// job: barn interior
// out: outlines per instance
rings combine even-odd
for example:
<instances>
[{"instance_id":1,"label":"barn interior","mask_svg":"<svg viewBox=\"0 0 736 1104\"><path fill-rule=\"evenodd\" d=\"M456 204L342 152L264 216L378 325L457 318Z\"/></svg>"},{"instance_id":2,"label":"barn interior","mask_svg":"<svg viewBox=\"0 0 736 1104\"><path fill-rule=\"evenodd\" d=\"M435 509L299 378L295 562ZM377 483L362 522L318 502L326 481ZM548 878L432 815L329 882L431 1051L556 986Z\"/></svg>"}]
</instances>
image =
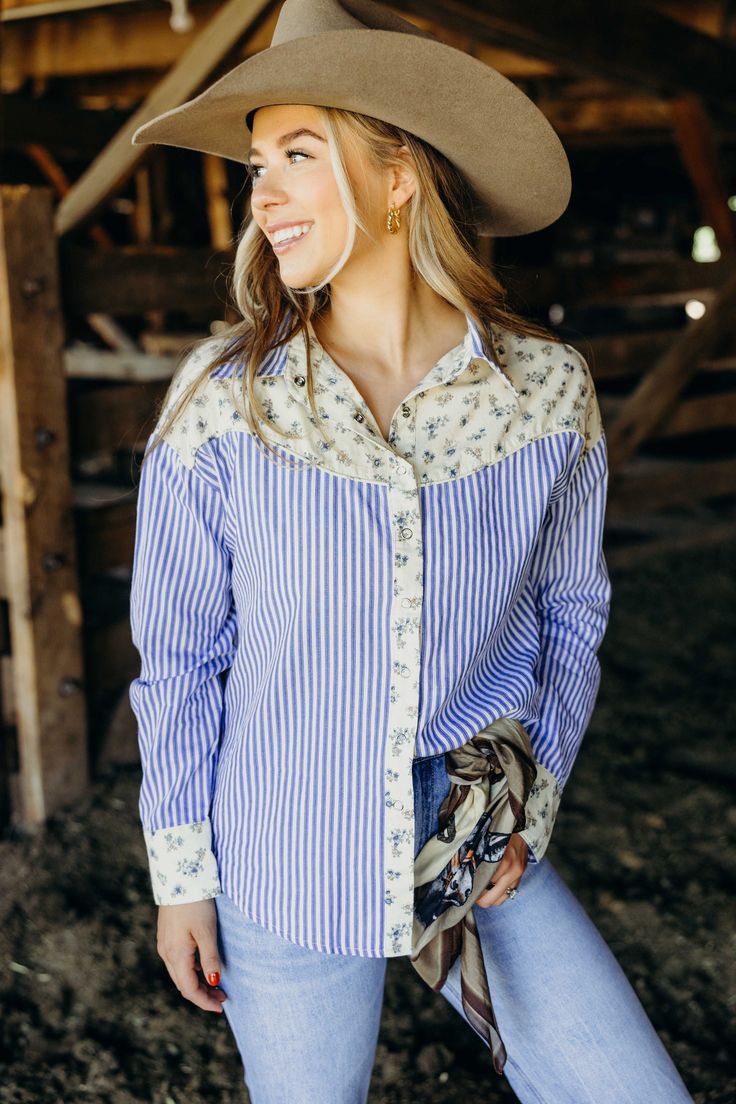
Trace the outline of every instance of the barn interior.
<instances>
[{"instance_id":1,"label":"barn interior","mask_svg":"<svg viewBox=\"0 0 736 1104\"><path fill-rule=\"evenodd\" d=\"M130 144L139 124L191 97L236 64L269 46L280 5L269 0L4 0L0 16L1 162L0 169L0 710L0 844L6 1015L0 1045L14 1071L14 1090L0 1087L0 1100L195 1101L207 1094L206 1067L221 1100L241 1100L233 1044L190 1012L199 1063L175 1040L178 993L169 993L150 936L145 856L136 825L137 742L127 689L140 664L130 636L129 602L139 464L158 409L183 348L237 318L226 284L237 236L248 216L248 187L242 164L189 150ZM736 11L733 0L548 4L535 0L404 0L391 10L502 72L539 105L563 141L571 166L574 193L564 215L547 229L523 237L482 239L484 253L514 309L549 326L585 355L594 379L607 438L610 473L604 549L620 604L603 651L603 694L555 843L559 862L625 963L698 1102L725 1102L736 1089L725 905L736 875L732 843L736 819L727 797L736 769L729 729L734 611L733 543L736 532ZM436 1008L397 964L376 1071L375 1101L465 1099L486 1067L452 1020L442 1030ZM159 979L151 1000L128 982L129 1012L117 1019L111 974L141 969L138 942L152 943L143 965ZM111 926L114 964L104 963L104 946L90 952L100 983L89 998L72 965ZM39 941L28 934L48 905L48 925ZM602 854L580 860L593 838ZM499 1084L497 1099L516 1098Z\"/></svg>"}]
</instances>

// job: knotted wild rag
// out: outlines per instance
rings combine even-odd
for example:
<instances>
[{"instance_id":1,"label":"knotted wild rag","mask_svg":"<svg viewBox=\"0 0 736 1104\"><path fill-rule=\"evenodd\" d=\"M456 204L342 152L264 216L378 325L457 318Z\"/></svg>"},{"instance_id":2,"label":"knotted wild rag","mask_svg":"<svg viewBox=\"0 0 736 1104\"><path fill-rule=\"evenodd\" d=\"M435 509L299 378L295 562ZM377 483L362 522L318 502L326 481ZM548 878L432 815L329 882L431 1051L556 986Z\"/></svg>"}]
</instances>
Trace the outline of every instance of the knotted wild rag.
<instances>
[{"instance_id":1,"label":"knotted wild rag","mask_svg":"<svg viewBox=\"0 0 736 1104\"><path fill-rule=\"evenodd\" d=\"M438 834L430 838L415 859L415 879L412 965L434 990L441 991L453 962L461 955L461 1002L470 1023L490 1047L495 1071L502 1074L507 1055L494 1014L475 918L471 907L488 887L512 833L525 829L525 805L538 772L528 733L519 720L503 717L491 723L464 745L445 754L445 764L452 785L438 812Z\"/></svg>"}]
</instances>

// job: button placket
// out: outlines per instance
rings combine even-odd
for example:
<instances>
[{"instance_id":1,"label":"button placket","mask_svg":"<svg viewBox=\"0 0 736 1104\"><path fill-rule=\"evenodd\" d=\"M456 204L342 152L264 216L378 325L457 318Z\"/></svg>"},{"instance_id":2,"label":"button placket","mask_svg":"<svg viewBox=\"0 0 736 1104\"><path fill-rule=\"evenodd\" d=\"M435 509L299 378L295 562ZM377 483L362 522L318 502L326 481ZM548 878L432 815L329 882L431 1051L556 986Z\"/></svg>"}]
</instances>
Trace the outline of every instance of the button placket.
<instances>
[{"instance_id":1,"label":"button placket","mask_svg":"<svg viewBox=\"0 0 736 1104\"><path fill-rule=\"evenodd\" d=\"M390 459L389 502L393 534L393 597L390 618L391 650L392 661L387 745L385 751L385 851L384 948L386 957L411 954L414 904L414 820L413 765L418 717L421 640L421 611L423 580L423 546L420 523L419 492L413 465L394 456Z\"/></svg>"}]
</instances>

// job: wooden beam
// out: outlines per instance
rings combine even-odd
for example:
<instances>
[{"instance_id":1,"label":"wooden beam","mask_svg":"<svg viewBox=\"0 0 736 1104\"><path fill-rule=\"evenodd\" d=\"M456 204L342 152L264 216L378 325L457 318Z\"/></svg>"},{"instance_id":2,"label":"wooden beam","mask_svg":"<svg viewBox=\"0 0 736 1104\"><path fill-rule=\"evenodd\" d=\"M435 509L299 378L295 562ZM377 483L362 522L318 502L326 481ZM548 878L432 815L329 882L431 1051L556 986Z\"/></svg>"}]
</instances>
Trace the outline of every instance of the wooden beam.
<instances>
[{"instance_id":1,"label":"wooden beam","mask_svg":"<svg viewBox=\"0 0 736 1104\"><path fill-rule=\"evenodd\" d=\"M616 476L625 462L632 457L639 445L663 422L697 368L699 360L716 352L722 340L736 330L736 273L717 294L712 305L700 319L689 323L677 341L656 362L625 401L614 424L608 427L607 438L609 462L612 474Z\"/></svg>"},{"instance_id":2,"label":"wooden beam","mask_svg":"<svg viewBox=\"0 0 736 1104\"><path fill-rule=\"evenodd\" d=\"M205 323L223 318L227 296L227 278L234 260L234 249L216 252L207 247L127 246L101 251L62 238L60 255L65 312L79 316L98 311L121 316L142 314L154 305L164 310L183 310ZM509 300L524 312L537 311L543 313L554 303L582 308L598 304L643 305L665 292L673 302L712 297L736 271L736 260L725 255L720 261L706 264L683 258L672 263L562 268L551 266L540 268L517 265L498 265L496 274L509 293ZM640 363L667 345L669 334L653 333L648 350L649 333L640 336ZM601 342L630 342L636 344L636 334L602 337ZM575 344L574 333L565 339Z\"/></svg>"},{"instance_id":3,"label":"wooden beam","mask_svg":"<svg viewBox=\"0 0 736 1104\"><path fill-rule=\"evenodd\" d=\"M0 73L0 87L7 93L19 91L28 80L38 81L62 77L68 78L121 73L135 74L151 70L157 78L175 64L222 8L218 0L202 0L190 6L196 25L184 33L175 32L170 26L170 7L164 3L155 8L124 5L107 10L56 16L51 19L26 20L21 23L3 23L3 64ZM236 60L268 47L277 16L276 12L254 26Z\"/></svg>"},{"instance_id":4,"label":"wooden beam","mask_svg":"<svg viewBox=\"0 0 736 1104\"><path fill-rule=\"evenodd\" d=\"M595 380L610 380L640 376L646 373L659 356L664 354L678 339L681 329L669 329L605 335L585 338L578 346L587 358ZM697 368L698 372L736 372L736 353L731 356L720 356L700 359Z\"/></svg>"},{"instance_id":5,"label":"wooden beam","mask_svg":"<svg viewBox=\"0 0 736 1104\"><path fill-rule=\"evenodd\" d=\"M174 64L221 5L217 0L190 0L189 9L197 24L190 32L178 33L171 30L169 9L163 5L158 9L130 4L107 10L100 8L87 12L55 15L53 21L18 17L35 16L37 6L30 5L21 9L6 9L0 18L6 25L2 82L7 91L20 88L26 80L87 76L91 74L139 73L150 69L151 79ZM430 20L415 18L415 22L451 44L470 53L513 78L524 79L553 76L558 70L552 63L509 49L485 45L466 35L453 34L452 28L439 26ZM269 46L278 15L278 4L262 20L236 52L236 60L241 60ZM109 50L113 40L116 48Z\"/></svg>"},{"instance_id":6,"label":"wooden beam","mask_svg":"<svg viewBox=\"0 0 736 1104\"><path fill-rule=\"evenodd\" d=\"M627 516L645 511L653 512L674 507L690 507L713 498L736 495L736 459L664 461L640 457L630 463L611 486L606 505L606 524L620 523L625 525Z\"/></svg>"},{"instance_id":7,"label":"wooden beam","mask_svg":"<svg viewBox=\"0 0 736 1104\"><path fill-rule=\"evenodd\" d=\"M594 265L565 267L550 265L540 269L518 265L500 266L495 273L512 295L527 309L544 309L553 303L577 306L609 305L616 303L623 305L643 304L654 296L679 294L681 301L721 288L736 272L736 264L732 256L724 255L718 261L702 263L689 259L676 259L666 263L612 264L599 263Z\"/></svg>"},{"instance_id":8,"label":"wooden beam","mask_svg":"<svg viewBox=\"0 0 736 1104\"><path fill-rule=\"evenodd\" d=\"M683 94L673 98L671 104L673 130L681 156L699 201L703 223L713 228L721 252L733 251L736 246L736 218L727 203L729 194L710 120L701 99L695 95Z\"/></svg>"},{"instance_id":9,"label":"wooden beam","mask_svg":"<svg viewBox=\"0 0 736 1104\"><path fill-rule=\"evenodd\" d=\"M65 350L64 357L66 378L71 379L102 380L109 382L121 382L141 384L147 384L171 380L178 358L173 355L157 355L134 351L110 351L97 349L77 342Z\"/></svg>"},{"instance_id":10,"label":"wooden beam","mask_svg":"<svg viewBox=\"0 0 736 1104\"><path fill-rule=\"evenodd\" d=\"M713 37L718 38L724 37L725 10L727 6L722 0L656 0L656 6L659 11L674 19Z\"/></svg>"},{"instance_id":11,"label":"wooden beam","mask_svg":"<svg viewBox=\"0 0 736 1104\"><path fill-rule=\"evenodd\" d=\"M65 311L73 315L102 311L118 316L138 315L154 307L164 310L183 310L196 313L197 317L222 318L226 296L225 273L234 260L234 249L217 253L210 247L181 248L157 245L148 247L130 246L102 251L63 241L60 257Z\"/></svg>"},{"instance_id":12,"label":"wooden beam","mask_svg":"<svg viewBox=\"0 0 736 1104\"><path fill-rule=\"evenodd\" d=\"M131 141L133 133L143 122L183 102L194 93L227 53L247 32L268 6L270 0L228 0L211 19L180 59L87 170L60 203L56 213L55 226L58 235L63 235L92 214L131 175L147 148L132 146Z\"/></svg>"},{"instance_id":13,"label":"wooden beam","mask_svg":"<svg viewBox=\"0 0 736 1104\"><path fill-rule=\"evenodd\" d=\"M611 90L608 95L600 94L583 98L553 91L536 97L536 102L558 134L566 140L586 134L593 135L600 140L604 135L635 131L669 130L671 123L670 109L665 99L635 91L627 93Z\"/></svg>"},{"instance_id":14,"label":"wooden beam","mask_svg":"<svg viewBox=\"0 0 736 1104\"><path fill-rule=\"evenodd\" d=\"M636 0L568 0L563 4L550 5L546 0L444 0L401 0L393 6L400 12L434 20L476 38L482 44L514 48L550 61L571 73L586 74L668 96L690 91L734 114L736 110L733 79L736 51L730 44L697 31Z\"/></svg>"},{"instance_id":15,"label":"wooden beam","mask_svg":"<svg viewBox=\"0 0 736 1104\"><path fill-rule=\"evenodd\" d=\"M728 392L703 395L683 399L672 408L669 414L656 430L652 431L650 439L654 442L678 438L688 434L701 433L712 430L736 428L736 390ZM600 396L601 415L604 426L612 425L626 399L605 394Z\"/></svg>"},{"instance_id":16,"label":"wooden beam","mask_svg":"<svg viewBox=\"0 0 736 1104\"><path fill-rule=\"evenodd\" d=\"M17 94L5 96L3 107L3 146L4 150L21 149L28 143L39 143L58 157L92 158L106 142L112 138L126 118L126 114L116 110L87 110L72 103L63 103L46 97Z\"/></svg>"},{"instance_id":17,"label":"wooden beam","mask_svg":"<svg viewBox=\"0 0 736 1104\"><path fill-rule=\"evenodd\" d=\"M52 813L83 794L88 784L88 773L81 614L74 533L72 524L66 392L62 355L63 333L50 189L3 185L0 189L0 463L2 474L5 580L11 630L13 690L19 757L16 823L26 827L39 826Z\"/></svg>"},{"instance_id":18,"label":"wooden beam","mask_svg":"<svg viewBox=\"0 0 736 1104\"><path fill-rule=\"evenodd\" d=\"M98 9L123 4L137 3L137 0L36 0L32 3L18 3L11 0L5 6L1 16L2 22L15 22L26 19L53 16L91 9Z\"/></svg>"},{"instance_id":19,"label":"wooden beam","mask_svg":"<svg viewBox=\"0 0 736 1104\"><path fill-rule=\"evenodd\" d=\"M202 168L211 243L216 250L230 249L233 244L233 220L228 195L228 179L226 162L220 157L204 153L202 157Z\"/></svg>"},{"instance_id":20,"label":"wooden beam","mask_svg":"<svg viewBox=\"0 0 736 1104\"><path fill-rule=\"evenodd\" d=\"M650 564L658 555L671 556L674 552L718 546L733 545L736 540L736 522L713 524L705 528L698 528L694 526L688 531L672 536L638 542L634 544L608 548L604 548L607 565L611 570L622 571L637 567L642 564Z\"/></svg>"}]
</instances>

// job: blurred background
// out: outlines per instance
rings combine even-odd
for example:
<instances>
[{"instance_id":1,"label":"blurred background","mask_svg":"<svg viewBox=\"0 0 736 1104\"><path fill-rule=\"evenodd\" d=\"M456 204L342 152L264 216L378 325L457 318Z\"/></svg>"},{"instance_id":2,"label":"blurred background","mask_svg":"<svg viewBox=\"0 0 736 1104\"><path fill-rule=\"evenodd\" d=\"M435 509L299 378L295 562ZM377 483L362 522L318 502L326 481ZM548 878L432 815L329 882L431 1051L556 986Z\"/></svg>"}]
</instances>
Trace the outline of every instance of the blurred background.
<instances>
[{"instance_id":1,"label":"blurred background","mask_svg":"<svg viewBox=\"0 0 736 1104\"><path fill-rule=\"evenodd\" d=\"M0 1102L231 1102L247 1100L239 1057L226 1025L180 998L155 950L155 909L137 808L140 768L128 686L139 670L128 619L138 463L182 347L237 318L225 286L235 238L250 208L245 173L237 163L178 149L130 146L139 123L190 98L235 64L268 46L281 4L246 0L3 0L0 22L0 486ZM522 238L483 240L483 252L517 310L548 325L586 356L594 378L608 442L610 477L604 546L613 584L611 623L600 654L603 672L599 700L565 795L548 853L620 959L698 1104L736 1102L735 947L736 826L733 680L736 627L736 4L731 0L548 4L540 0L406 0L391 9L499 70L536 101L562 139L571 162L573 191L569 208L550 228ZM509 1085L495 1076L470 1027L417 979L408 961L391 961L371 1102L515 1100Z\"/></svg>"}]
</instances>

